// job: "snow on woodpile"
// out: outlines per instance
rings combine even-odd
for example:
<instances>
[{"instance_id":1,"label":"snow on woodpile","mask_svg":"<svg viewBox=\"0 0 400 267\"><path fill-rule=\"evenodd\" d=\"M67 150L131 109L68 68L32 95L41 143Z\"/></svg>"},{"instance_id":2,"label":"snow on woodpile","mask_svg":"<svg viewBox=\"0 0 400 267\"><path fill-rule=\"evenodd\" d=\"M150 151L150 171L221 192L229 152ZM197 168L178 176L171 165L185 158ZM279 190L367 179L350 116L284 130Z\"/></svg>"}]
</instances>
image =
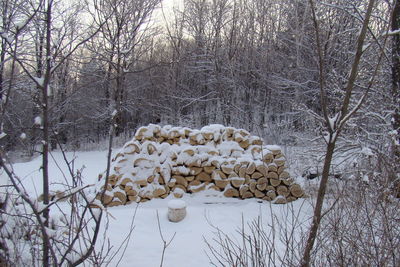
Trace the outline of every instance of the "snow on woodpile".
<instances>
[{"instance_id":1,"label":"snow on woodpile","mask_svg":"<svg viewBox=\"0 0 400 267\"><path fill-rule=\"evenodd\" d=\"M114 158L105 193L103 197L103 204L107 206L114 206L123 205L133 202L142 202L157 198L165 198L172 193L175 198L181 198L184 194L197 192L205 190L213 190L227 197L248 198L258 198L280 204L287 203L303 196L303 191L299 185L294 183L286 169L286 161L279 146L271 145L263 145L263 140L259 137L250 135L248 131L220 125L210 125L198 130L181 127L162 126L150 124L149 126L139 128L132 140L128 142ZM98 190L104 189L104 173L100 177Z\"/></svg>"}]
</instances>

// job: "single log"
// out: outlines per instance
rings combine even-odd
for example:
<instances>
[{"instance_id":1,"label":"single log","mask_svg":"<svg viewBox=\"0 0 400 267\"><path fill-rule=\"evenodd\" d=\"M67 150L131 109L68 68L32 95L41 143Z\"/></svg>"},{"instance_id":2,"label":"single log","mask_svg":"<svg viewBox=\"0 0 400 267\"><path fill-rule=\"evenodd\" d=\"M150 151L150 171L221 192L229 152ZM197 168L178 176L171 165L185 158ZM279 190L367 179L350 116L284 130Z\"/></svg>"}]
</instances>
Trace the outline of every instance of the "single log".
<instances>
[{"instance_id":1,"label":"single log","mask_svg":"<svg viewBox=\"0 0 400 267\"><path fill-rule=\"evenodd\" d=\"M172 192L173 191L177 190L175 191L179 191L181 190L185 193L187 192L187 188L182 185L178 184L177 184L172 188Z\"/></svg>"},{"instance_id":2,"label":"single log","mask_svg":"<svg viewBox=\"0 0 400 267\"><path fill-rule=\"evenodd\" d=\"M267 185L266 183L262 184L257 184L256 187L258 190L263 191L266 189Z\"/></svg>"},{"instance_id":3,"label":"single log","mask_svg":"<svg viewBox=\"0 0 400 267\"><path fill-rule=\"evenodd\" d=\"M160 188L156 188L153 192L153 197L156 198L157 198L166 193L166 192L165 188L161 187Z\"/></svg>"},{"instance_id":4,"label":"single log","mask_svg":"<svg viewBox=\"0 0 400 267\"><path fill-rule=\"evenodd\" d=\"M239 146L244 149L247 149L250 145L249 140L243 140L239 142Z\"/></svg>"},{"instance_id":5,"label":"single log","mask_svg":"<svg viewBox=\"0 0 400 267\"><path fill-rule=\"evenodd\" d=\"M285 166L279 166L277 169L277 173L280 174L288 168L284 165Z\"/></svg>"},{"instance_id":6,"label":"single log","mask_svg":"<svg viewBox=\"0 0 400 267\"><path fill-rule=\"evenodd\" d=\"M268 172L266 177L272 179L279 179L279 177L277 173L272 171Z\"/></svg>"},{"instance_id":7,"label":"single log","mask_svg":"<svg viewBox=\"0 0 400 267\"><path fill-rule=\"evenodd\" d=\"M264 175L259 172L255 171L251 176L252 179L258 179L262 177L264 177L262 176Z\"/></svg>"},{"instance_id":8,"label":"single log","mask_svg":"<svg viewBox=\"0 0 400 267\"><path fill-rule=\"evenodd\" d=\"M230 182L230 181L226 179L224 180L214 180L215 185L219 188L221 189L225 189L225 188Z\"/></svg>"},{"instance_id":9,"label":"single log","mask_svg":"<svg viewBox=\"0 0 400 267\"><path fill-rule=\"evenodd\" d=\"M235 178L230 179L231 181L232 186L236 188L238 188L244 184L245 180L246 179L242 178L237 177Z\"/></svg>"},{"instance_id":10,"label":"single log","mask_svg":"<svg viewBox=\"0 0 400 267\"><path fill-rule=\"evenodd\" d=\"M268 179L264 177L261 178L260 177L257 181L257 184L260 184L258 185L262 184L266 184L267 186L268 182Z\"/></svg>"},{"instance_id":11,"label":"single log","mask_svg":"<svg viewBox=\"0 0 400 267\"><path fill-rule=\"evenodd\" d=\"M251 198L253 198L254 197L253 193L249 192L251 191L247 191L245 192L240 196L244 199Z\"/></svg>"},{"instance_id":12,"label":"single log","mask_svg":"<svg viewBox=\"0 0 400 267\"><path fill-rule=\"evenodd\" d=\"M269 200L274 200L276 197L276 192L273 190L271 190L267 192L266 195L267 196L271 199Z\"/></svg>"},{"instance_id":13,"label":"single log","mask_svg":"<svg viewBox=\"0 0 400 267\"><path fill-rule=\"evenodd\" d=\"M156 147L152 144L148 144L147 149L148 154L151 155L157 151Z\"/></svg>"},{"instance_id":14,"label":"single log","mask_svg":"<svg viewBox=\"0 0 400 267\"><path fill-rule=\"evenodd\" d=\"M246 170L246 174L250 174L249 175L253 174L256 168L256 165L254 163L250 163Z\"/></svg>"},{"instance_id":15,"label":"single log","mask_svg":"<svg viewBox=\"0 0 400 267\"><path fill-rule=\"evenodd\" d=\"M168 202L168 217L169 221L173 222L177 222L181 221L185 218L186 214L186 204L184 201L180 200L172 200Z\"/></svg>"},{"instance_id":16,"label":"single log","mask_svg":"<svg viewBox=\"0 0 400 267\"><path fill-rule=\"evenodd\" d=\"M273 160L274 158L272 153L265 153L263 157L263 161L266 162L274 161Z\"/></svg>"},{"instance_id":17,"label":"single log","mask_svg":"<svg viewBox=\"0 0 400 267\"><path fill-rule=\"evenodd\" d=\"M122 202L117 199L115 201L115 199L108 204L106 205L109 207L119 206L122 205Z\"/></svg>"},{"instance_id":18,"label":"single log","mask_svg":"<svg viewBox=\"0 0 400 267\"><path fill-rule=\"evenodd\" d=\"M241 166L243 167L240 167L238 172L239 176L240 177L244 178L246 177L246 173L247 167Z\"/></svg>"},{"instance_id":19,"label":"single log","mask_svg":"<svg viewBox=\"0 0 400 267\"><path fill-rule=\"evenodd\" d=\"M289 178L284 178L286 179L280 179L284 185L289 186L293 183L293 179Z\"/></svg>"},{"instance_id":20,"label":"single log","mask_svg":"<svg viewBox=\"0 0 400 267\"><path fill-rule=\"evenodd\" d=\"M205 166L204 169L205 172L209 174L210 174L217 168L214 166Z\"/></svg>"},{"instance_id":21,"label":"single log","mask_svg":"<svg viewBox=\"0 0 400 267\"><path fill-rule=\"evenodd\" d=\"M277 158L279 159L274 159L273 161L278 167L280 166L284 166L285 162L286 162L284 158Z\"/></svg>"},{"instance_id":22,"label":"single log","mask_svg":"<svg viewBox=\"0 0 400 267\"><path fill-rule=\"evenodd\" d=\"M266 176L268 172L268 169L265 165L261 164L263 165L258 165L256 168L257 171L263 175Z\"/></svg>"},{"instance_id":23,"label":"single log","mask_svg":"<svg viewBox=\"0 0 400 267\"><path fill-rule=\"evenodd\" d=\"M176 180L172 179L167 183L169 184L167 184L169 188L173 188L175 186L176 182Z\"/></svg>"},{"instance_id":24,"label":"single log","mask_svg":"<svg viewBox=\"0 0 400 267\"><path fill-rule=\"evenodd\" d=\"M288 188L286 186L282 185L280 185L279 187L278 185L276 192L277 190L278 195L284 196L286 198L288 195L289 197L290 192Z\"/></svg>"},{"instance_id":25,"label":"single log","mask_svg":"<svg viewBox=\"0 0 400 267\"><path fill-rule=\"evenodd\" d=\"M299 198L303 196L304 195L304 191L302 189L300 185L296 184L292 184L289 188L289 190L291 194L292 195L297 198Z\"/></svg>"},{"instance_id":26,"label":"single log","mask_svg":"<svg viewBox=\"0 0 400 267\"><path fill-rule=\"evenodd\" d=\"M239 191L237 189L233 188L229 188L224 191L224 196L227 197L239 197Z\"/></svg>"},{"instance_id":27,"label":"single log","mask_svg":"<svg viewBox=\"0 0 400 267\"><path fill-rule=\"evenodd\" d=\"M128 201L131 202L137 202L138 201L138 197L137 196L133 196L129 195L128 197Z\"/></svg>"},{"instance_id":28,"label":"single log","mask_svg":"<svg viewBox=\"0 0 400 267\"><path fill-rule=\"evenodd\" d=\"M137 194L138 194L136 190L131 189L129 190L124 191L126 192L126 195L131 196L137 196Z\"/></svg>"},{"instance_id":29,"label":"single log","mask_svg":"<svg viewBox=\"0 0 400 267\"><path fill-rule=\"evenodd\" d=\"M189 191L193 192L191 193L196 193L204 190L206 187L208 183L209 182L204 182L206 183L201 183L198 185L192 185L188 187Z\"/></svg>"},{"instance_id":30,"label":"single log","mask_svg":"<svg viewBox=\"0 0 400 267\"><path fill-rule=\"evenodd\" d=\"M233 173L233 168L229 167L225 165L223 165L222 164L221 169L226 175L229 175L232 171Z\"/></svg>"},{"instance_id":31,"label":"single log","mask_svg":"<svg viewBox=\"0 0 400 267\"><path fill-rule=\"evenodd\" d=\"M195 152L194 149L192 149L188 148L190 149L186 149L182 152L188 154L190 156L194 156Z\"/></svg>"},{"instance_id":32,"label":"single log","mask_svg":"<svg viewBox=\"0 0 400 267\"><path fill-rule=\"evenodd\" d=\"M207 172L202 172L198 174L195 179L203 182L211 182L212 180L210 174L206 173Z\"/></svg>"},{"instance_id":33,"label":"single log","mask_svg":"<svg viewBox=\"0 0 400 267\"><path fill-rule=\"evenodd\" d=\"M174 180L175 178L176 184L184 185L182 186L186 187L188 186L188 182L185 178L185 177L178 175L173 175L172 177Z\"/></svg>"},{"instance_id":34,"label":"single log","mask_svg":"<svg viewBox=\"0 0 400 267\"><path fill-rule=\"evenodd\" d=\"M254 193L255 197L258 198L262 198L266 195L265 194L257 189L256 189Z\"/></svg>"},{"instance_id":35,"label":"single log","mask_svg":"<svg viewBox=\"0 0 400 267\"><path fill-rule=\"evenodd\" d=\"M276 164L274 163L272 163L268 165L268 171L277 172L278 168Z\"/></svg>"},{"instance_id":36,"label":"single log","mask_svg":"<svg viewBox=\"0 0 400 267\"><path fill-rule=\"evenodd\" d=\"M243 185L239 188L239 192L240 196L243 196L245 192L248 192L249 190L249 186L247 185Z\"/></svg>"},{"instance_id":37,"label":"single log","mask_svg":"<svg viewBox=\"0 0 400 267\"><path fill-rule=\"evenodd\" d=\"M250 180L249 187L250 191L253 193L255 193L257 182L254 180Z\"/></svg>"},{"instance_id":38,"label":"single log","mask_svg":"<svg viewBox=\"0 0 400 267\"><path fill-rule=\"evenodd\" d=\"M190 167L190 174L195 176L199 174L203 171L203 168L199 167Z\"/></svg>"},{"instance_id":39,"label":"single log","mask_svg":"<svg viewBox=\"0 0 400 267\"><path fill-rule=\"evenodd\" d=\"M139 180L135 180L135 183L140 186L142 187L147 186L148 182L147 183L147 179L137 179Z\"/></svg>"},{"instance_id":40,"label":"single log","mask_svg":"<svg viewBox=\"0 0 400 267\"><path fill-rule=\"evenodd\" d=\"M212 176L212 180L222 179L226 179L227 178L226 174L219 170L214 170L216 171L213 171L211 178Z\"/></svg>"},{"instance_id":41,"label":"single log","mask_svg":"<svg viewBox=\"0 0 400 267\"><path fill-rule=\"evenodd\" d=\"M277 179L269 179L269 183L273 186L276 187L280 185L281 184L281 180Z\"/></svg>"},{"instance_id":42,"label":"single log","mask_svg":"<svg viewBox=\"0 0 400 267\"><path fill-rule=\"evenodd\" d=\"M190 182L194 180L195 178L195 176L187 176L185 177L188 182Z\"/></svg>"},{"instance_id":43,"label":"single log","mask_svg":"<svg viewBox=\"0 0 400 267\"><path fill-rule=\"evenodd\" d=\"M293 196L288 196L287 198L286 196L287 203L292 202L296 200L297 200L297 198Z\"/></svg>"},{"instance_id":44,"label":"single log","mask_svg":"<svg viewBox=\"0 0 400 267\"><path fill-rule=\"evenodd\" d=\"M153 183L154 179L155 179L155 175L152 175L147 178L147 183Z\"/></svg>"},{"instance_id":45,"label":"single log","mask_svg":"<svg viewBox=\"0 0 400 267\"><path fill-rule=\"evenodd\" d=\"M280 179L286 179L290 177L289 173L286 171L284 171L280 173L279 176Z\"/></svg>"},{"instance_id":46,"label":"single log","mask_svg":"<svg viewBox=\"0 0 400 267\"><path fill-rule=\"evenodd\" d=\"M276 198L274 202L276 204L286 204L287 202L286 198L282 196L280 196Z\"/></svg>"}]
</instances>

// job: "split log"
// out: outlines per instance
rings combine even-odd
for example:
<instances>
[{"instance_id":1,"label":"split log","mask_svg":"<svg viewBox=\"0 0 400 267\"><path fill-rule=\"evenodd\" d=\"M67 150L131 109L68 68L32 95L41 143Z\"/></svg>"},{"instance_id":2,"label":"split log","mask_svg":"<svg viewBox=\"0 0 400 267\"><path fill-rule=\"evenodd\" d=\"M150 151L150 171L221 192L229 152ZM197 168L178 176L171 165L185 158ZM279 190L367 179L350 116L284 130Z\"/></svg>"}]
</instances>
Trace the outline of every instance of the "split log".
<instances>
[{"instance_id":1,"label":"split log","mask_svg":"<svg viewBox=\"0 0 400 267\"><path fill-rule=\"evenodd\" d=\"M280 179L286 179L290 177L289 173L286 171L284 171L280 173L279 176Z\"/></svg>"},{"instance_id":2,"label":"split log","mask_svg":"<svg viewBox=\"0 0 400 267\"><path fill-rule=\"evenodd\" d=\"M266 195L265 194L257 189L256 189L254 193L255 197L258 198L262 198Z\"/></svg>"},{"instance_id":3,"label":"split log","mask_svg":"<svg viewBox=\"0 0 400 267\"><path fill-rule=\"evenodd\" d=\"M268 172L268 168L264 165L258 165L256 168L257 171L263 175L264 175L265 177Z\"/></svg>"},{"instance_id":4,"label":"split log","mask_svg":"<svg viewBox=\"0 0 400 267\"><path fill-rule=\"evenodd\" d=\"M274 163L272 163L268 165L268 171L277 172L278 168L276 164Z\"/></svg>"},{"instance_id":5,"label":"split log","mask_svg":"<svg viewBox=\"0 0 400 267\"><path fill-rule=\"evenodd\" d=\"M233 173L233 168L229 167L225 165L222 165L221 168L222 172L223 172L227 175L229 175L232 171Z\"/></svg>"},{"instance_id":6,"label":"split log","mask_svg":"<svg viewBox=\"0 0 400 267\"><path fill-rule=\"evenodd\" d=\"M217 168L214 166L204 166L204 171L209 174L210 174Z\"/></svg>"},{"instance_id":7,"label":"split log","mask_svg":"<svg viewBox=\"0 0 400 267\"><path fill-rule=\"evenodd\" d=\"M172 178L175 179L177 185L178 184L182 185L186 188L188 186L188 182L185 178L185 177L178 175L173 175Z\"/></svg>"},{"instance_id":8,"label":"split log","mask_svg":"<svg viewBox=\"0 0 400 267\"><path fill-rule=\"evenodd\" d=\"M282 196L280 196L276 198L274 202L276 204L286 204L287 202L286 198Z\"/></svg>"},{"instance_id":9,"label":"split log","mask_svg":"<svg viewBox=\"0 0 400 267\"><path fill-rule=\"evenodd\" d=\"M217 187L221 189L225 189L225 188L230 182L230 181L226 179L224 180L215 180L213 181Z\"/></svg>"},{"instance_id":10,"label":"split log","mask_svg":"<svg viewBox=\"0 0 400 267\"><path fill-rule=\"evenodd\" d=\"M247 149L250 145L249 140L243 140L239 142L239 146L244 149Z\"/></svg>"},{"instance_id":11,"label":"split log","mask_svg":"<svg viewBox=\"0 0 400 267\"><path fill-rule=\"evenodd\" d=\"M244 184L245 180L246 179L242 178L237 177L235 178L230 179L231 181L232 186L236 188L238 188Z\"/></svg>"},{"instance_id":12,"label":"split log","mask_svg":"<svg viewBox=\"0 0 400 267\"><path fill-rule=\"evenodd\" d=\"M208 182L204 183L200 183L199 185L192 185L188 187L188 190L192 192L192 193L196 193L204 190L206 187L208 183ZM194 180L193 182L195 182Z\"/></svg>"},{"instance_id":13,"label":"split log","mask_svg":"<svg viewBox=\"0 0 400 267\"><path fill-rule=\"evenodd\" d=\"M281 184L281 180L277 179L269 179L269 183L273 186L276 187L280 185Z\"/></svg>"},{"instance_id":14,"label":"split log","mask_svg":"<svg viewBox=\"0 0 400 267\"><path fill-rule=\"evenodd\" d=\"M157 198L166 193L166 190L164 188L160 187L161 188L156 188L153 192L153 197L156 198Z\"/></svg>"},{"instance_id":15,"label":"split log","mask_svg":"<svg viewBox=\"0 0 400 267\"><path fill-rule=\"evenodd\" d=\"M260 178L257 180L257 183L258 185L265 184L267 185L268 183L268 179L264 177Z\"/></svg>"},{"instance_id":16,"label":"split log","mask_svg":"<svg viewBox=\"0 0 400 267\"><path fill-rule=\"evenodd\" d=\"M119 206L122 205L122 202L117 199L118 200L114 200L112 201L108 204L106 205L109 207Z\"/></svg>"},{"instance_id":17,"label":"split log","mask_svg":"<svg viewBox=\"0 0 400 267\"><path fill-rule=\"evenodd\" d=\"M155 175L152 175L147 178L147 183L153 183L154 179L155 179Z\"/></svg>"},{"instance_id":18,"label":"split log","mask_svg":"<svg viewBox=\"0 0 400 267\"><path fill-rule=\"evenodd\" d=\"M276 197L276 192L272 190L271 190L267 192L266 195L267 196L271 199L269 200L274 200Z\"/></svg>"},{"instance_id":19,"label":"split log","mask_svg":"<svg viewBox=\"0 0 400 267\"><path fill-rule=\"evenodd\" d=\"M258 179L264 176L264 175L259 172L255 171L251 176L252 179Z\"/></svg>"},{"instance_id":20,"label":"split log","mask_svg":"<svg viewBox=\"0 0 400 267\"><path fill-rule=\"evenodd\" d=\"M212 176L212 180L222 179L226 179L227 178L226 174L219 170L214 170L216 171L213 171L211 178Z\"/></svg>"},{"instance_id":21,"label":"split log","mask_svg":"<svg viewBox=\"0 0 400 267\"><path fill-rule=\"evenodd\" d=\"M286 161L285 160L284 158L277 158L279 159L274 159L273 161L278 167L280 166L284 166Z\"/></svg>"},{"instance_id":22,"label":"split log","mask_svg":"<svg viewBox=\"0 0 400 267\"><path fill-rule=\"evenodd\" d=\"M224 196L227 197L239 197L239 191L237 189L233 188L229 188L224 191Z\"/></svg>"},{"instance_id":23,"label":"split log","mask_svg":"<svg viewBox=\"0 0 400 267\"><path fill-rule=\"evenodd\" d=\"M249 175L253 174L256 168L256 165L253 163L255 162L251 163L250 163L246 170L246 174L250 174Z\"/></svg>"},{"instance_id":24,"label":"split log","mask_svg":"<svg viewBox=\"0 0 400 267\"><path fill-rule=\"evenodd\" d=\"M291 178L288 178L284 179L279 179L283 181L281 182L287 186L291 186L289 185L293 184L293 179Z\"/></svg>"},{"instance_id":25,"label":"split log","mask_svg":"<svg viewBox=\"0 0 400 267\"><path fill-rule=\"evenodd\" d=\"M243 192L245 193L240 196L244 199L251 198L255 197L254 196L253 193L249 192L251 191L245 191L247 192Z\"/></svg>"},{"instance_id":26,"label":"split log","mask_svg":"<svg viewBox=\"0 0 400 267\"><path fill-rule=\"evenodd\" d=\"M263 143L262 139L257 137L258 138L253 139L252 144L253 145L262 146L263 144Z\"/></svg>"},{"instance_id":27,"label":"split log","mask_svg":"<svg viewBox=\"0 0 400 267\"><path fill-rule=\"evenodd\" d=\"M199 167L190 167L190 173L191 175L195 175L195 176L199 174L203 171L203 168Z\"/></svg>"},{"instance_id":28,"label":"split log","mask_svg":"<svg viewBox=\"0 0 400 267\"><path fill-rule=\"evenodd\" d=\"M243 196L245 192L249 192L249 186L247 185L243 185L239 188L239 192L240 196Z\"/></svg>"},{"instance_id":29,"label":"split log","mask_svg":"<svg viewBox=\"0 0 400 267\"><path fill-rule=\"evenodd\" d=\"M187 188L182 185L178 184L177 184L170 190L175 191L179 191L179 189L183 191L185 193L187 192Z\"/></svg>"},{"instance_id":30,"label":"split log","mask_svg":"<svg viewBox=\"0 0 400 267\"><path fill-rule=\"evenodd\" d=\"M128 198L128 201L131 202L137 202L138 201L138 197L136 196L131 196L129 194Z\"/></svg>"},{"instance_id":31,"label":"split log","mask_svg":"<svg viewBox=\"0 0 400 267\"><path fill-rule=\"evenodd\" d=\"M250 180L249 187L250 190L253 194L255 192L257 183L255 180Z\"/></svg>"},{"instance_id":32,"label":"split log","mask_svg":"<svg viewBox=\"0 0 400 267\"><path fill-rule=\"evenodd\" d=\"M270 171L268 172L266 177L270 179L279 179L279 177L277 173L272 171Z\"/></svg>"},{"instance_id":33,"label":"split log","mask_svg":"<svg viewBox=\"0 0 400 267\"><path fill-rule=\"evenodd\" d=\"M247 167L240 167L238 172L239 176L240 177L245 178L246 177L246 173Z\"/></svg>"},{"instance_id":34,"label":"split log","mask_svg":"<svg viewBox=\"0 0 400 267\"><path fill-rule=\"evenodd\" d=\"M148 182L147 183L147 179L137 179L139 180L135 180L135 183L140 186L142 187L147 186Z\"/></svg>"},{"instance_id":35,"label":"split log","mask_svg":"<svg viewBox=\"0 0 400 267\"><path fill-rule=\"evenodd\" d=\"M277 190L278 195L283 196L286 198L290 193L290 192L286 186L280 185L282 186L278 186L276 192Z\"/></svg>"},{"instance_id":36,"label":"split log","mask_svg":"<svg viewBox=\"0 0 400 267\"><path fill-rule=\"evenodd\" d=\"M131 190L127 190L125 191L127 196L137 196L137 194L138 194L136 190L130 189Z\"/></svg>"},{"instance_id":37,"label":"split log","mask_svg":"<svg viewBox=\"0 0 400 267\"><path fill-rule=\"evenodd\" d=\"M167 183L169 184L167 184L169 188L173 188L175 186L176 182L176 180L172 179Z\"/></svg>"},{"instance_id":38,"label":"split log","mask_svg":"<svg viewBox=\"0 0 400 267\"><path fill-rule=\"evenodd\" d=\"M190 156L194 156L195 152L194 149L187 149L182 152L185 153L189 155Z\"/></svg>"},{"instance_id":39,"label":"split log","mask_svg":"<svg viewBox=\"0 0 400 267\"><path fill-rule=\"evenodd\" d=\"M265 191L266 187L267 187L267 183L262 183L264 184L258 184L257 183L256 188L261 191Z\"/></svg>"},{"instance_id":40,"label":"split log","mask_svg":"<svg viewBox=\"0 0 400 267\"><path fill-rule=\"evenodd\" d=\"M198 175L196 175L195 179L203 182L211 182L212 180L210 174L209 174L205 172L203 172L199 173Z\"/></svg>"},{"instance_id":41,"label":"split log","mask_svg":"<svg viewBox=\"0 0 400 267\"><path fill-rule=\"evenodd\" d=\"M152 144L148 144L147 147L147 151L149 155L151 155L157 151L156 147Z\"/></svg>"},{"instance_id":42,"label":"split log","mask_svg":"<svg viewBox=\"0 0 400 267\"><path fill-rule=\"evenodd\" d=\"M190 182L194 180L195 178L195 176L187 176L185 177L188 182Z\"/></svg>"}]
</instances>

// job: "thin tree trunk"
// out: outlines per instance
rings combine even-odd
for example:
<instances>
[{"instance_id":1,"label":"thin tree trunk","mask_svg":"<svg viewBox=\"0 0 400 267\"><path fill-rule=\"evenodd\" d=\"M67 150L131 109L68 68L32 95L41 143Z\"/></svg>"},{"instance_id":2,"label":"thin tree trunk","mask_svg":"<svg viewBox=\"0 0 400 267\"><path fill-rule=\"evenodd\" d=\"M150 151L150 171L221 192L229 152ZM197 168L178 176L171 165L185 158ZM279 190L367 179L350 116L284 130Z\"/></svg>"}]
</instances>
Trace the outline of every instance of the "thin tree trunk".
<instances>
[{"instance_id":1,"label":"thin tree trunk","mask_svg":"<svg viewBox=\"0 0 400 267\"><path fill-rule=\"evenodd\" d=\"M392 94L395 101L395 105L396 109L394 110L392 122L393 128L396 133L393 150L395 158L400 159L400 146L395 144L400 144L400 33L393 34L392 53ZM396 0L392 16L391 27L392 32L400 30L400 0ZM393 179L396 177L394 175Z\"/></svg>"},{"instance_id":2,"label":"thin tree trunk","mask_svg":"<svg viewBox=\"0 0 400 267\"><path fill-rule=\"evenodd\" d=\"M42 155L43 186L43 201L44 205L49 204L49 176L48 171L49 137L49 121L48 98L48 89L50 81L51 69L51 24L52 0L49 0L47 4L46 17L46 66L44 79L42 87L42 115L43 138L42 142L43 146ZM49 247L49 240L43 239L43 266L50 266ZM49 209L45 209L43 213L45 220L45 227L49 227Z\"/></svg>"}]
</instances>

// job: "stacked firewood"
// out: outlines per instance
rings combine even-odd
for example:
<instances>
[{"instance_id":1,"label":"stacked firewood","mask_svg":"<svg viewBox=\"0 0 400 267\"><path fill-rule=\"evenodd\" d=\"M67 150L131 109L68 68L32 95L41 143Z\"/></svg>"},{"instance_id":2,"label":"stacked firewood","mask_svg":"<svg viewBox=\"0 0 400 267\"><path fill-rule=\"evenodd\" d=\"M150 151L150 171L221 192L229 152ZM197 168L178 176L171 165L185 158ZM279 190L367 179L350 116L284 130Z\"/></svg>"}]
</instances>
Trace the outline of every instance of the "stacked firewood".
<instances>
[{"instance_id":1,"label":"stacked firewood","mask_svg":"<svg viewBox=\"0 0 400 267\"><path fill-rule=\"evenodd\" d=\"M127 143L119 153L114 158L111 172L106 184L104 174L99 176L99 192L106 186L102 201L105 206L116 206L134 202L142 202L157 198L165 198L172 193L176 198L180 198L187 193L195 193L205 190L213 190L219 192L227 197L246 198L258 198L280 204L290 202L302 197L304 193L301 187L293 181L286 169L285 158L279 146L264 146L260 137L250 135L246 130L218 125L212 125L204 127L200 130L178 127L151 125L138 129L133 140ZM101 199L100 192L97 197Z\"/></svg>"}]
</instances>

